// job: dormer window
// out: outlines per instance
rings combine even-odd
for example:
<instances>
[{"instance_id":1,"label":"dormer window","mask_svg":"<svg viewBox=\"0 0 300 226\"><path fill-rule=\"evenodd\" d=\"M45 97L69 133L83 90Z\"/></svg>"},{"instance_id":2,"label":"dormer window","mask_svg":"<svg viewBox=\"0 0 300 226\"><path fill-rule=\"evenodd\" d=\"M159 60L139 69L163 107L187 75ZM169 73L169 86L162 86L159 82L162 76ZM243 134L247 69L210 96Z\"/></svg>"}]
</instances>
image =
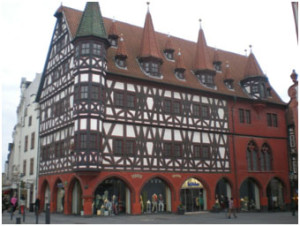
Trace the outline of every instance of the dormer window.
<instances>
[{"instance_id":1,"label":"dormer window","mask_svg":"<svg viewBox=\"0 0 300 226\"><path fill-rule=\"evenodd\" d=\"M268 87L267 90L267 97L271 97L272 96L271 91L271 87Z\"/></svg>"},{"instance_id":2,"label":"dormer window","mask_svg":"<svg viewBox=\"0 0 300 226\"><path fill-rule=\"evenodd\" d=\"M218 72L222 72L221 62L214 62L213 64L216 71Z\"/></svg>"},{"instance_id":3,"label":"dormer window","mask_svg":"<svg viewBox=\"0 0 300 226\"><path fill-rule=\"evenodd\" d=\"M143 70L145 74L150 75L155 77L159 77L161 76L160 69L160 62L154 59L146 59L148 60L144 60L140 62L140 65Z\"/></svg>"},{"instance_id":4,"label":"dormer window","mask_svg":"<svg viewBox=\"0 0 300 226\"><path fill-rule=\"evenodd\" d=\"M266 86L267 78L262 76L257 76L253 77L249 77L241 81L241 84L245 92L253 98L256 99L263 99L269 96Z\"/></svg>"},{"instance_id":5,"label":"dormer window","mask_svg":"<svg viewBox=\"0 0 300 226\"><path fill-rule=\"evenodd\" d=\"M166 58L166 59L170 60L174 60L174 50L164 50L164 54Z\"/></svg>"},{"instance_id":6,"label":"dormer window","mask_svg":"<svg viewBox=\"0 0 300 226\"><path fill-rule=\"evenodd\" d=\"M112 47L117 47L118 45L118 36L116 35L109 35L108 39Z\"/></svg>"},{"instance_id":7,"label":"dormer window","mask_svg":"<svg viewBox=\"0 0 300 226\"><path fill-rule=\"evenodd\" d=\"M175 75L178 79L182 80L186 80L185 79L184 71L180 70L175 70Z\"/></svg>"},{"instance_id":8,"label":"dormer window","mask_svg":"<svg viewBox=\"0 0 300 226\"><path fill-rule=\"evenodd\" d=\"M233 80L225 80L224 83L228 89L234 90L232 89L234 89L233 84Z\"/></svg>"},{"instance_id":9,"label":"dormer window","mask_svg":"<svg viewBox=\"0 0 300 226\"><path fill-rule=\"evenodd\" d=\"M122 57L115 57L115 62L118 67L124 69L126 69L126 65L127 67L126 62L126 58Z\"/></svg>"},{"instance_id":10,"label":"dormer window","mask_svg":"<svg viewBox=\"0 0 300 226\"><path fill-rule=\"evenodd\" d=\"M197 73L196 75L200 82L201 83L206 86L212 88L216 87L215 86L214 81L214 76L209 74L203 74Z\"/></svg>"}]
</instances>

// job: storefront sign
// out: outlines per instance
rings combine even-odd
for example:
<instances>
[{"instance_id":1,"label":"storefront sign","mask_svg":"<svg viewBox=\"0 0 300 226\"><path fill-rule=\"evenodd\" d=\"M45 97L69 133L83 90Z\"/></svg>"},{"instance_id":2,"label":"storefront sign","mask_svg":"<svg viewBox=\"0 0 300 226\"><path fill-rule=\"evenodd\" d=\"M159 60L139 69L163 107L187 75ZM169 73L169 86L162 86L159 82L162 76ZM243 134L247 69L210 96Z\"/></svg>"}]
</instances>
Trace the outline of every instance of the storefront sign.
<instances>
[{"instance_id":1,"label":"storefront sign","mask_svg":"<svg viewBox=\"0 0 300 226\"><path fill-rule=\"evenodd\" d=\"M201 184L195 182L188 182L188 187L197 187Z\"/></svg>"}]
</instances>

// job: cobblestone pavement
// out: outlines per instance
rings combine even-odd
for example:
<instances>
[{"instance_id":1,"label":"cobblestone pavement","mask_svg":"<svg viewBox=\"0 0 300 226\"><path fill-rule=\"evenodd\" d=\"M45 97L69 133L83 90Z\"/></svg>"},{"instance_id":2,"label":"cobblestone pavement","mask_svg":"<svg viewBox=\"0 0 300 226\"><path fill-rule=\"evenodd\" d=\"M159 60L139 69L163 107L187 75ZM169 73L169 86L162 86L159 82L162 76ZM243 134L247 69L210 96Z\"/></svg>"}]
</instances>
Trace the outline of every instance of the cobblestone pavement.
<instances>
[{"instance_id":1,"label":"cobblestone pavement","mask_svg":"<svg viewBox=\"0 0 300 226\"><path fill-rule=\"evenodd\" d=\"M186 213L185 215L169 214L129 215L107 216L90 216L90 217L70 215L56 214L51 214L50 219L50 224L298 224L298 213L293 217L291 212L274 212L252 213L238 213L236 218L232 218L230 219L226 218L225 213L197 212L199 213ZM21 217L21 224L36 224L36 218L33 213L27 212L25 217L25 221L24 223L21 214L15 213L12 220L10 214L5 211L2 215L2 224L16 224L16 218ZM38 221L39 224L45 224L45 213L40 213Z\"/></svg>"}]
</instances>

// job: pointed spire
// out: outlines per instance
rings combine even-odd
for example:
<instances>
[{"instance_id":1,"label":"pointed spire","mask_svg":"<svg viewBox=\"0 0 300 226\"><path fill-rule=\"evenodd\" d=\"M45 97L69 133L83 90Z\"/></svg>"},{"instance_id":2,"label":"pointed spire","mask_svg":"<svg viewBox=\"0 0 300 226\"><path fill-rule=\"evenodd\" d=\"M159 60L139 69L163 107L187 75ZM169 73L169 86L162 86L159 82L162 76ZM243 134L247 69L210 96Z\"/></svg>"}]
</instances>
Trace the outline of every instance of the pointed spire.
<instances>
[{"instance_id":1,"label":"pointed spire","mask_svg":"<svg viewBox=\"0 0 300 226\"><path fill-rule=\"evenodd\" d=\"M225 69L224 80L233 80L232 74L231 73L231 69L228 61L226 61Z\"/></svg>"},{"instance_id":2,"label":"pointed spire","mask_svg":"<svg viewBox=\"0 0 300 226\"><path fill-rule=\"evenodd\" d=\"M153 24L150 12L149 11L149 7L146 16L144 27L141 44L140 48L140 52L139 57L152 57L157 58L162 61L162 57L159 50L157 41ZM150 4L148 3L147 3L148 5Z\"/></svg>"},{"instance_id":3,"label":"pointed spire","mask_svg":"<svg viewBox=\"0 0 300 226\"><path fill-rule=\"evenodd\" d=\"M109 36L118 36L117 27L116 28L116 23L115 19L113 19L110 29L108 33Z\"/></svg>"},{"instance_id":4,"label":"pointed spire","mask_svg":"<svg viewBox=\"0 0 300 226\"><path fill-rule=\"evenodd\" d=\"M209 62L209 57L208 53L207 46L204 33L201 24L201 18L200 21L200 27L198 35L198 39L196 47L196 53L194 61L194 71L203 70L209 70L214 71L213 67L210 61Z\"/></svg>"},{"instance_id":5,"label":"pointed spire","mask_svg":"<svg viewBox=\"0 0 300 226\"><path fill-rule=\"evenodd\" d=\"M246 77L255 76L264 76L264 75L254 55L251 49L250 51L250 55L248 57L247 63L245 68L244 75L245 79Z\"/></svg>"},{"instance_id":6,"label":"pointed spire","mask_svg":"<svg viewBox=\"0 0 300 226\"><path fill-rule=\"evenodd\" d=\"M75 38L75 39L80 37L93 36L103 39L107 41L107 36L103 20L98 2L87 2L79 25L77 31Z\"/></svg>"},{"instance_id":7,"label":"pointed spire","mask_svg":"<svg viewBox=\"0 0 300 226\"><path fill-rule=\"evenodd\" d=\"M178 55L177 56L175 70L181 70L185 71L186 70L186 66L185 66L182 54L179 48L178 53Z\"/></svg>"},{"instance_id":8,"label":"pointed spire","mask_svg":"<svg viewBox=\"0 0 300 226\"><path fill-rule=\"evenodd\" d=\"M120 37L120 39L116 53L116 56L121 57L127 58L128 54L127 55L127 50L125 44L123 36L123 34L121 34Z\"/></svg>"},{"instance_id":9,"label":"pointed spire","mask_svg":"<svg viewBox=\"0 0 300 226\"><path fill-rule=\"evenodd\" d=\"M164 50L170 50L174 51L174 47L170 36L169 34L165 44Z\"/></svg>"}]
</instances>

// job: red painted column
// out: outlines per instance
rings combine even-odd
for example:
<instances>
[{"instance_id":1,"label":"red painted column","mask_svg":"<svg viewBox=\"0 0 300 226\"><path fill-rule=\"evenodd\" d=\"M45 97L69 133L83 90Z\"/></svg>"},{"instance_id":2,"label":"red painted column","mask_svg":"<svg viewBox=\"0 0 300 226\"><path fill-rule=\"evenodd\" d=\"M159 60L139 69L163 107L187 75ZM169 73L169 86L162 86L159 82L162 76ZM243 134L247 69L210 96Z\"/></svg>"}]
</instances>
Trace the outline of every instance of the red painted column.
<instances>
[{"instance_id":1,"label":"red painted column","mask_svg":"<svg viewBox=\"0 0 300 226\"><path fill-rule=\"evenodd\" d=\"M135 202L134 203L132 202L131 206L132 208L132 212L131 210L132 214L138 215L136 214L140 214L142 213L141 208L140 199L140 195L136 192Z\"/></svg>"},{"instance_id":2,"label":"red painted column","mask_svg":"<svg viewBox=\"0 0 300 226\"><path fill-rule=\"evenodd\" d=\"M83 196L83 202L84 200L83 208L85 217L86 216L92 215L93 214L92 207L93 202L94 198L94 196Z\"/></svg>"}]
</instances>

